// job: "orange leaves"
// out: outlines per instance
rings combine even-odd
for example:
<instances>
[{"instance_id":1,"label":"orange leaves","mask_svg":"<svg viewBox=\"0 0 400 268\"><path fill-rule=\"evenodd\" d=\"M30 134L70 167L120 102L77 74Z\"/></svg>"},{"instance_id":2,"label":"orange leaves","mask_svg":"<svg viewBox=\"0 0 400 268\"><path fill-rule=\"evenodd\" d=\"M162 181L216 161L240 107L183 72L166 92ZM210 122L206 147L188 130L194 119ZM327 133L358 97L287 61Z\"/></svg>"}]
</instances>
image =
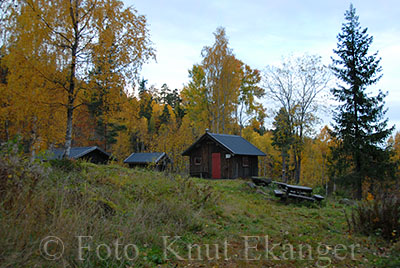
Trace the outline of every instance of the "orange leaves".
<instances>
[{"instance_id":1,"label":"orange leaves","mask_svg":"<svg viewBox=\"0 0 400 268\"><path fill-rule=\"evenodd\" d=\"M115 0L85 1L41 0L28 0L16 2L12 1L10 12L2 20L1 31L7 32L4 44L2 62L8 70L6 84L1 85L1 108L0 123L5 129L8 137L19 133L33 148L44 149L51 144L56 145L64 143L65 136L69 144L73 133L80 144L94 142L90 129L92 119L82 105L92 101L94 97L103 104L100 120L106 124L119 125L121 106L126 98L125 88L137 74L143 63L155 56L148 32L146 18L138 14L136 10L124 7L123 2ZM71 130L74 124L79 127L76 132ZM78 113L77 117L72 115Z\"/></svg>"},{"instance_id":2,"label":"orange leaves","mask_svg":"<svg viewBox=\"0 0 400 268\"><path fill-rule=\"evenodd\" d=\"M303 164L302 173L301 171L302 178L301 180L302 184L313 186L322 185L326 185L329 179L328 172L328 158L330 153L329 146L333 143L332 139L329 134L327 125L325 126L318 135L316 139L305 139L304 148L302 154L303 158L302 160Z\"/></svg>"}]
</instances>

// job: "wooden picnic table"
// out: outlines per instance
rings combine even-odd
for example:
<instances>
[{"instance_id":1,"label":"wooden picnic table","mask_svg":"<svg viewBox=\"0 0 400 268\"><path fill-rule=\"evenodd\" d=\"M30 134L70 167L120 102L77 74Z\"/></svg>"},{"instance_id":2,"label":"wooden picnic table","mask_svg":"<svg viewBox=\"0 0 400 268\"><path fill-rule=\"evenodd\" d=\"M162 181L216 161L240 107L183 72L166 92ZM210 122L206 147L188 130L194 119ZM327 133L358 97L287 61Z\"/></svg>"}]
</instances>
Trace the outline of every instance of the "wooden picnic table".
<instances>
[{"instance_id":1,"label":"wooden picnic table","mask_svg":"<svg viewBox=\"0 0 400 268\"><path fill-rule=\"evenodd\" d=\"M282 189L286 189L287 184L282 182L273 181L273 183L277 185L278 187Z\"/></svg>"},{"instance_id":2,"label":"wooden picnic table","mask_svg":"<svg viewBox=\"0 0 400 268\"><path fill-rule=\"evenodd\" d=\"M308 195L312 193L313 189L309 187L303 186L292 185L286 184L286 191L289 193L304 194Z\"/></svg>"},{"instance_id":3,"label":"wooden picnic table","mask_svg":"<svg viewBox=\"0 0 400 268\"><path fill-rule=\"evenodd\" d=\"M324 197L319 195L312 195L312 193L313 189L310 187L294 185L278 182L273 182L276 184L284 191L277 190L273 190L276 196L281 198L282 199L292 198L301 200L316 201L320 201L324 199Z\"/></svg>"}]
</instances>

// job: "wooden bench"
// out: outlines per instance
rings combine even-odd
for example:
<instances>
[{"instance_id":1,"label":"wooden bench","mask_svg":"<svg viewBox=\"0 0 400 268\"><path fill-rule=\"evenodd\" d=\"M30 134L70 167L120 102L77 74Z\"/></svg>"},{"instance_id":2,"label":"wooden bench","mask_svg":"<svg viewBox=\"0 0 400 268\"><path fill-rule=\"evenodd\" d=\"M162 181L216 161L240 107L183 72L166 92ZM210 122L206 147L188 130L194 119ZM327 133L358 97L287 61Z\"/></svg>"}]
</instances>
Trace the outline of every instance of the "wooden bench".
<instances>
[{"instance_id":1,"label":"wooden bench","mask_svg":"<svg viewBox=\"0 0 400 268\"><path fill-rule=\"evenodd\" d=\"M317 201L319 202L325 199L324 198L324 197L320 195L315 194L314 196L313 194L313 198Z\"/></svg>"},{"instance_id":2,"label":"wooden bench","mask_svg":"<svg viewBox=\"0 0 400 268\"><path fill-rule=\"evenodd\" d=\"M273 180L265 178L263 177L253 177L251 178L254 184L258 186L268 186L272 181Z\"/></svg>"},{"instance_id":3,"label":"wooden bench","mask_svg":"<svg viewBox=\"0 0 400 268\"><path fill-rule=\"evenodd\" d=\"M290 193L289 192L288 197L293 198L299 199L301 200L305 200L312 201L312 202L316 200L312 197L307 196L303 195L296 194L292 193Z\"/></svg>"},{"instance_id":4,"label":"wooden bench","mask_svg":"<svg viewBox=\"0 0 400 268\"><path fill-rule=\"evenodd\" d=\"M287 184L282 182L272 181L272 183L276 184L279 188L284 189L286 189Z\"/></svg>"},{"instance_id":5,"label":"wooden bench","mask_svg":"<svg viewBox=\"0 0 400 268\"><path fill-rule=\"evenodd\" d=\"M278 197L282 198L284 196L284 192L283 192L280 190L276 189L274 190L274 194L277 198Z\"/></svg>"},{"instance_id":6,"label":"wooden bench","mask_svg":"<svg viewBox=\"0 0 400 268\"><path fill-rule=\"evenodd\" d=\"M283 199L291 198L301 200L305 200L314 202L315 201L321 202L325 198L322 196L317 194L313 195L312 194L313 189L310 187L294 185L287 184L282 182L273 181L273 183L277 185L281 190L278 189L274 190L274 195Z\"/></svg>"}]
</instances>

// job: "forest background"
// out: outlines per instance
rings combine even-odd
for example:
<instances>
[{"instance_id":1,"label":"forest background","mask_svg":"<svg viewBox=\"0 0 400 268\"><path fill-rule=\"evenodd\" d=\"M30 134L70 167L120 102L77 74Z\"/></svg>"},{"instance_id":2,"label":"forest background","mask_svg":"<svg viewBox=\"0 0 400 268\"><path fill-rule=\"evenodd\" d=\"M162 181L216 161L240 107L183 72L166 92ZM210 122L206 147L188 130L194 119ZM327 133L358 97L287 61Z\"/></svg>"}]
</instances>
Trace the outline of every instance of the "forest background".
<instances>
[{"instance_id":1,"label":"forest background","mask_svg":"<svg viewBox=\"0 0 400 268\"><path fill-rule=\"evenodd\" d=\"M152 78L143 78L140 74L143 65L156 58L155 45L151 42L147 19L133 8L128 8L120 1L91 0L57 1L32 0L10 1L2 2L1 24L0 117L0 141L4 142L19 137L27 153L34 157L51 148L78 146L98 146L111 153L119 163L133 152L165 152L173 159L172 172L184 173L188 172L188 161L180 154L209 128L210 132L241 135L268 155L259 159L260 175L310 186L318 186L337 192L337 183L342 184L341 191L347 188L335 171L336 166L332 148L338 147L341 141L328 126L318 129L319 119L324 110L330 109L326 100L331 99L330 90L337 85L331 67L323 64L320 56L311 54L285 57L280 64L267 66L264 70L257 70L237 58L229 43L226 30L220 26L214 33L214 43L205 45L200 52L203 60L188 69L189 81L183 88L171 89L166 83L159 88L152 85ZM395 166L400 159L400 133L396 133L379 145L390 154L389 161ZM367 178L363 181L364 195L369 192L372 181ZM265 129L265 118L273 118L273 129ZM391 175L397 179L400 171L396 166Z\"/></svg>"}]
</instances>

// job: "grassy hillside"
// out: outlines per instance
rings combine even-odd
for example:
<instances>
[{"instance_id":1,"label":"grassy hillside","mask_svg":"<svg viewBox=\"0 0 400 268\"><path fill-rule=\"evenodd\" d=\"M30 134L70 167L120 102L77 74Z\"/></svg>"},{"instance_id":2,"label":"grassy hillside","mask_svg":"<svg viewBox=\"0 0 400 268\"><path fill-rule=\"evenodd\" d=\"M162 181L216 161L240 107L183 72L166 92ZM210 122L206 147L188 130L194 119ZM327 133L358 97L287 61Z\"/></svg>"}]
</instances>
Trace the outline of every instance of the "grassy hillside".
<instances>
[{"instance_id":1,"label":"grassy hillside","mask_svg":"<svg viewBox=\"0 0 400 268\"><path fill-rule=\"evenodd\" d=\"M142 170L133 170L111 165L101 166L78 162L32 163L18 156L9 154L1 157L0 166L0 266L6 267L205 267L386 267L400 265L399 251L400 244L391 244L374 235L368 237L348 232L344 211L351 209L329 200L320 206L303 204L284 204L274 197L271 189L250 189L244 180L206 180Z\"/></svg>"}]
</instances>

